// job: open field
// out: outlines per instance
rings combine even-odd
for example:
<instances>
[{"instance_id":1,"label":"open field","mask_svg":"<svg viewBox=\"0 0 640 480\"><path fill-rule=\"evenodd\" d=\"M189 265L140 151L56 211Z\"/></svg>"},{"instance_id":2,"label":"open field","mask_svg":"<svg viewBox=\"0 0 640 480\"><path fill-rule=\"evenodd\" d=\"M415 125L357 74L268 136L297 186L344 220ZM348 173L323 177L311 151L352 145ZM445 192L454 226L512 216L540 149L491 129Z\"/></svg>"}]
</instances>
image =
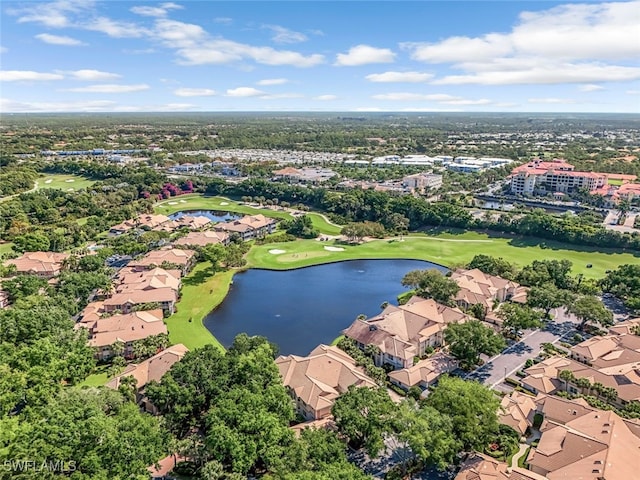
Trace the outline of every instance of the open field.
<instances>
[{"instance_id":1,"label":"open field","mask_svg":"<svg viewBox=\"0 0 640 480\"><path fill-rule=\"evenodd\" d=\"M79 384L79 386L86 386L90 387L103 386L110 379L105 371L101 373L95 373L88 376L84 381Z\"/></svg>"},{"instance_id":2,"label":"open field","mask_svg":"<svg viewBox=\"0 0 640 480\"><path fill-rule=\"evenodd\" d=\"M49 188L58 189L66 191L70 191L70 189L77 190L88 187L94 184L96 182L80 176L61 174L48 174L38 179L37 183L38 185L38 189Z\"/></svg>"},{"instance_id":3,"label":"open field","mask_svg":"<svg viewBox=\"0 0 640 480\"><path fill-rule=\"evenodd\" d=\"M229 289L234 270L212 274L209 262L203 262L198 264L188 276L183 279L183 286L181 292L181 298L177 305L177 311L166 320L170 340L172 344L181 343L185 344L190 350L208 344L213 344L223 349L222 345L218 341L206 328L203 324L203 320L225 297Z\"/></svg>"},{"instance_id":4,"label":"open field","mask_svg":"<svg viewBox=\"0 0 640 480\"><path fill-rule=\"evenodd\" d=\"M262 214L269 217L283 219L291 219L292 217L290 213L284 210L271 208L262 208L241 204L228 198L216 196L212 197L206 197L200 194L193 194L176 197L157 203L154 208L155 212L160 214L169 215L179 211L192 210L210 210L225 211L245 214L249 215ZM329 235L339 235L341 227L330 223L320 214L316 213L309 213L313 224L321 233Z\"/></svg>"},{"instance_id":5,"label":"open field","mask_svg":"<svg viewBox=\"0 0 640 480\"><path fill-rule=\"evenodd\" d=\"M310 240L254 246L248 254L247 258L249 266L256 268L279 269L289 269L336 261L356 259L397 258L425 260L447 266L469 262L476 254L481 253L497 257L502 257L521 266L528 264L537 259L568 259L574 263L573 274L581 273L588 278L599 278L604 276L606 270L615 269L618 265L626 263L636 263L640 260L638 256L628 253L610 252L587 247L571 247L567 245L553 242L545 242L534 239L514 239L495 237L475 232L466 232L461 234L442 233L435 236L419 235L405 236L402 241L398 238L371 241L358 245L347 245L334 242L320 242L316 240ZM343 251L328 251L327 247L345 248ZM276 255L268 252L273 249L286 251ZM587 268L586 264L591 264L593 268Z\"/></svg>"}]
</instances>

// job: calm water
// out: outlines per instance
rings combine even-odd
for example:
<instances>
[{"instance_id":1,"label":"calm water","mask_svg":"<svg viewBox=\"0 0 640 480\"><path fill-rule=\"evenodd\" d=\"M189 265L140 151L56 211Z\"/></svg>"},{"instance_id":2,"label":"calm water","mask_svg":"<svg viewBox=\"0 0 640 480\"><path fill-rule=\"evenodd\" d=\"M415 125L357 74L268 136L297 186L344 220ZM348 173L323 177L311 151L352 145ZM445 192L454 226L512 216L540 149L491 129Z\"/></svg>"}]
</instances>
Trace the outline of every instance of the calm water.
<instances>
[{"instance_id":1,"label":"calm water","mask_svg":"<svg viewBox=\"0 0 640 480\"><path fill-rule=\"evenodd\" d=\"M225 222L229 220L241 218L244 215L235 213L223 211L203 210L196 211L182 211L169 215L170 220L175 220L180 218L185 215L194 216L204 216L208 218L214 222Z\"/></svg>"},{"instance_id":2,"label":"calm water","mask_svg":"<svg viewBox=\"0 0 640 480\"><path fill-rule=\"evenodd\" d=\"M262 335L279 345L281 354L306 355L319 344L332 342L360 313L369 316L379 314L381 304L386 301L395 304L397 295L406 289L400 283L403 276L411 270L432 268L447 269L429 262L409 260L355 260L286 271L251 270L235 275L231 290L221 305L204 319L204 324L223 345L229 346L238 333L245 332L251 335Z\"/></svg>"}]
</instances>

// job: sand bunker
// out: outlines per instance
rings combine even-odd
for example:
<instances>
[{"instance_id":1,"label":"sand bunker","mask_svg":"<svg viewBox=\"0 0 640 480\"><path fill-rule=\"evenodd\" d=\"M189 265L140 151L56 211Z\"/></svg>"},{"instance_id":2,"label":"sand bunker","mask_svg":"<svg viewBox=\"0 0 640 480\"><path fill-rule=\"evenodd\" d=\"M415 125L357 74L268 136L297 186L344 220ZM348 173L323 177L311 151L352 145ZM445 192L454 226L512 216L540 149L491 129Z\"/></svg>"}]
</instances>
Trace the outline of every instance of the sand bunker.
<instances>
[{"instance_id":1,"label":"sand bunker","mask_svg":"<svg viewBox=\"0 0 640 480\"><path fill-rule=\"evenodd\" d=\"M48 184L52 183L53 180L51 179L46 180L45 182L43 183Z\"/></svg>"},{"instance_id":2,"label":"sand bunker","mask_svg":"<svg viewBox=\"0 0 640 480\"><path fill-rule=\"evenodd\" d=\"M229 203L227 202L221 202L220 205L222 206L229 205Z\"/></svg>"},{"instance_id":3,"label":"sand bunker","mask_svg":"<svg viewBox=\"0 0 640 480\"><path fill-rule=\"evenodd\" d=\"M180 203L187 203L187 201L185 200L180 200Z\"/></svg>"},{"instance_id":4,"label":"sand bunker","mask_svg":"<svg viewBox=\"0 0 640 480\"><path fill-rule=\"evenodd\" d=\"M167 203L170 205L177 205L178 203L179 202L171 201Z\"/></svg>"},{"instance_id":5,"label":"sand bunker","mask_svg":"<svg viewBox=\"0 0 640 480\"><path fill-rule=\"evenodd\" d=\"M324 245L324 249L328 251L334 252L338 252L346 250L345 249L341 247L325 246Z\"/></svg>"},{"instance_id":6,"label":"sand bunker","mask_svg":"<svg viewBox=\"0 0 640 480\"><path fill-rule=\"evenodd\" d=\"M286 253L286 251L285 250L277 249L273 249L269 250L269 253L275 255Z\"/></svg>"},{"instance_id":7,"label":"sand bunker","mask_svg":"<svg viewBox=\"0 0 640 480\"><path fill-rule=\"evenodd\" d=\"M64 181L67 183L75 182L75 179L68 179Z\"/></svg>"},{"instance_id":8,"label":"sand bunker","mask_svg":"<svg viewBox=\"0 0 640 480\"><path fill-rule=\"evenodd\" d=\"M68 188L67 191L74 191L74 189L72 188Z\"/></svg>"}]
</instances>

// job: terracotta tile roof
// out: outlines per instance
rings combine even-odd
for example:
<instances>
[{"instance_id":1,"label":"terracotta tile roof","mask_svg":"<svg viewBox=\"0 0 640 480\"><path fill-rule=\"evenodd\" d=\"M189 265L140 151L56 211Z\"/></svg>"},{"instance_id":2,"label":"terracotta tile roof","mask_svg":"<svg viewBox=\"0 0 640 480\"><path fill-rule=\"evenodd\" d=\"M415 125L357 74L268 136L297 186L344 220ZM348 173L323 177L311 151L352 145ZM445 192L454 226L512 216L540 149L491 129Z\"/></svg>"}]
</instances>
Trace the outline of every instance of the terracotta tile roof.
<instances>
[{"instance_id":1,"label":"terracotta tile roof","mask_svg":"<svg viewBox=\"0 0 640 480\"><path fill-rule=\"evenodd\" d=\"M445 306L438 303L431 299L425 299L414 296L404 305L397 306L391 305L387 306L380 315L364 320L357 320L349 327L343 331L346 336L366 345L376 345L385 353L407 360L416 355L419 342L426 339L435 333L443 331L449 324L462 322L467 320L468 316L459 309Z\"/></svg>"},{"instance_id":2,"label":"terracotta tile roof","mask_svg":"<svg viewBox=\"0 0 640 480\"><path fill-rule=\"evenodd\" d=\"M170 249L154 250L147 253L142 258L129 263L130 268L137 266L139 267L158 266L165 262L184 266L188 264L197 252L192 250L169 248Z\"/></svg>"},{"instance_id":3,"label":"terracotta tile roof","mask_svg":"<svg viewBox=\"0 0 640 480\"><path fill-rule=\"evenodd\" d=\"M441 374L449 372L457 367L457 361L454 359L443 354L437 354L432 357L420 361L414 365L408 368L396 370L389 373L389 378L409 387L417 385L421 383L430 384L434 382Z\"/></svg>"},{"instance_id":4,"label":"terracotta tile roof","mask_svg":"<svg viewBox=\"0 0 640 480\"><path fill-rule=\"evenodd\" d=\"M319 345L306 357L291 355L277 357L276 362L285 386L289 387L296 397L312 408L316 415L321 411L328 411L337 397L347 391L348 387L352 385L370 387L377 387L376 383L363 372L362 368L356 366L354 360L344 352L335 346Z\"/></svg>"},{"instance_id":5,"label":"terracotta tile roof","mask_svg":"<svg viewBox=\"0 0 640 480\"><path fill-rule=\"evenodd\" d=\"M454 480L510 480L507 464L500 461L479 453L472 453L465 461L462 465L461 469Z\"/></svg>"},{"instance_id":6,"label":"terracotta tile roof","mask_svg":"<svg viewBox=\"0 0 640 480\"><path fill-rule=\"evenodd\" d=\"M175 245L196 246L205 246L211 244L217 244L226 242L230 236L226 232L208 231L203 232L192 232L174 242Z\"/></svg>"},{"instance_id":7,"label":"terracotta tile roof","mask_svg":"<svg viewBox=\"0 0 640 480\"><path fill-rule=\"evenodd\" d=\"M26 252L18 258L5 261L5 265L15 265L18 273L53 275L59 274L63 263L70 255L63 253L38 251L36 252Z\"/></svg>"},{"instance_id":8,"label":"terracotta tile roof","mask_svg":"<svg viewBox=\"0 0 640 480\"><path fill-rule=\"evenodd\" d=\"M175 363L181 360L188 350L183 344L178 344L169 347L146 360L138 364L132 364L128 365L124 372L107 382L105 386L117 390L121 383L122 378L130 376L136 378L136 384L138 389L143 389L146 384L153 380L160 381L164 374L168 372Z\"/></svg>"},{"instance_id":9,"label":"terracotta tile roof","mask_svg":"<svg viewBox=\"0 0 640 480\"><path fill-rule=\"evenodd\" d=\"M529 456L528 461L533 471L544 473L548 479L623 480L635 478L640 470L640 438L631 432L625 421L613 412L597 410L582 416L563 425L556 425L544 431L537 447Z\"/></svg>"},{"instance_id":10,"label":"terracotta tile roof","mask_svg":"<svg viewBox=\"0 0 640 480\"><path fill-rule=\"evenodd\" d=\"M524 435L528 427L533 426L533 419L536 409L535 399L529 395L515 391L508 395L502 398L500 408L498 413L500 423L510 426L522 435Z\"/></svg>"},{"instance_id":11,"label":"terracotta tile roof","mask_svg":"<svg viewBox=\"0 0 640 480\"><path fill-rule=\"evenodd\" d=\"M149 290L161 288L170 288L178 292L181 284L181 275L179 271L175 270L165 270L158 267L150 270L139 272L133 272L128 269L120 272L118 276L120 283L115 290L119 293L135 290Z\"/></svg>"},{"instance_id":12,"label":"terracotta tile roof","mask_svg":"<svg viewBox=\"0 0 640 480\"><path fill-rule=\"evenodd\" d=\"M609 328L609 332L612 334L633 334L633 330L640 325L640 317L628 320L624 322L620 322Z\"/></svg>"},{"instance_id":13,"label":"terracotta tile roof","mask_svg":"<svg viewBox=\"0 0 640 480\"><path fill-rule=\"evenodd\" d=\"M164 324L162 310L158 309L157 310L143 311L122 315L116 315L98 320L92 324L84 324L89 328L90 332L89 345L93 347L99 347L111 345L117 341L128 342L139 340L162 333L167 333L166 325Z\"/></svg>"},{"instance_id":14,"label":"terracotta tile roof","mask_svg":"<svg viewBox=\"0 0 640 480\"><path fill-rule=\"evenodd\" d=\"M128 304L133 305L157 302L175 302L177 299L177 294L175 290L169 287L162 287L149 290L133 290L117 293L111 297L104 300L103 305L106 307L119 307Z\"/></svg>"}]
</instances>

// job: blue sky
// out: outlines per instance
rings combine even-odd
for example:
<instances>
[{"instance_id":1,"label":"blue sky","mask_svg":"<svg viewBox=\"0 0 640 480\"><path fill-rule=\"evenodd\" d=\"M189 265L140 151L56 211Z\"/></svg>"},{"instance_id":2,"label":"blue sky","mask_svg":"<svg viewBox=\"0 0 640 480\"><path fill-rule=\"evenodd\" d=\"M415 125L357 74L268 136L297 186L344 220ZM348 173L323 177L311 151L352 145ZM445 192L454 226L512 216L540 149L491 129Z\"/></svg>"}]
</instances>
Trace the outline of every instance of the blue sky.
<instances>
[{"instance_id":1,"label":"blue sky","mask_svg":"<svg viewBox=\"0 0 640 480\"><path fill-rule=\"evenodd\" d=\"M70 111L406 111L619 112L640 113L640 2L413 1L409 2L354 1L224 2L211 1L155 2L60 0L51 2L29 1L0 3L0 112Z\"/></svg>"}]
</instances>

